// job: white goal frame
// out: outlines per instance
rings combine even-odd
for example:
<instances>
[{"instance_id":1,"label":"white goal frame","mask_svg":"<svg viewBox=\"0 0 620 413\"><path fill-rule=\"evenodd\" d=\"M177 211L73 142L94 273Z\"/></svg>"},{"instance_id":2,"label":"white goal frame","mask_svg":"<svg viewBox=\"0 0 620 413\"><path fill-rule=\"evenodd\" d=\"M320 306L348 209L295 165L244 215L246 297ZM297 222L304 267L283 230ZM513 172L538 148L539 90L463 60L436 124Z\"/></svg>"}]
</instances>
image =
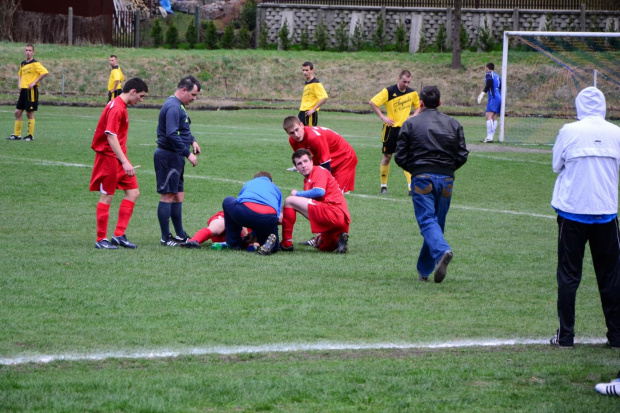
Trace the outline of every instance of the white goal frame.
<instances>
[{"instance_id":1,"label":"white goal frame","mask_svg":"<svg viewBox=\"0 0 620 413\"><path fill-rule=\"evenodd\" d=\"M620 37L620 32L613 33L609 32L571 32L523 31L505 31L503 37L502 73L501 94L500 127L499 142L504 142L505 124L504 126L505 114L505 108L507 96L507 71L509 47L509 36L517 36L564 37ZM596 70L594 76L594 86L596 86Z\"/></svg>"}]
</instances>

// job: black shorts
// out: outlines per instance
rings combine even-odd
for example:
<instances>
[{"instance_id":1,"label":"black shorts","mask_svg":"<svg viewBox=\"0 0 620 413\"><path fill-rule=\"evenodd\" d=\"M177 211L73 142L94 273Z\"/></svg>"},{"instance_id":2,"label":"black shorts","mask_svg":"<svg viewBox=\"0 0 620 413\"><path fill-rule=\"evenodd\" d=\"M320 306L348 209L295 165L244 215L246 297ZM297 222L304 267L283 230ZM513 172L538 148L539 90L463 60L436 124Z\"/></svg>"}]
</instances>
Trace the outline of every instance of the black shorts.
<instances>
[{"instance_id":1,"label":"black shorts","mask_svg":"<svg viewBox=\"0 0 620 413\"><path fill-rule=\"evenodd\" d=\"M305 111L300 111L298 115L299 120L306 126L317 126L318 122L318 112L314 112L310 117L306 116Z\"/></svg>"},{"instance_id":2,"label":"black shorts","mask_svg":"<svg viewBox=\"0 0 620 413\"><path fill-rule=\"evenodd\" d=\"M117 89L113 91L108 91L108 102L120 95L122 93L122 89Z\"/></svg>"},{"instance_id":3,"label":"black shorts","mask_svg":"<svg viewBox=\"0 0 620 413\"><path fill-rule=\"evenodd\" d=\"M157 191L159 194L184 192L184 178L183 180L185 162L185 158L177 153L158 148L154 151L154 166L156 175Z\"/></svg>"},{"instance_id":4,"label":"black shorts","mask_svg":"<svg viewBox=\"0 0 620 413\"><path fill-rule=\"evenodd\" d=\"M38 87L36 86L31 89L24 88L20 89L20 95L15 109L25 110L28 112L37 111L38 107L38 100L39 96Z\"/></svg>"},{"instance_id":5,"label":"black shorts","mask_svg":"<svg viewBox=\"0 0 620 413\"><path fill-rule=\"evenodd\" d=\"M392 154L395 152L397 143L398 136L400 132L401 127L391 127L384 124L383 127L383 133L382 137L383 145L383 154Z\"/></svg>"}]
</instances>

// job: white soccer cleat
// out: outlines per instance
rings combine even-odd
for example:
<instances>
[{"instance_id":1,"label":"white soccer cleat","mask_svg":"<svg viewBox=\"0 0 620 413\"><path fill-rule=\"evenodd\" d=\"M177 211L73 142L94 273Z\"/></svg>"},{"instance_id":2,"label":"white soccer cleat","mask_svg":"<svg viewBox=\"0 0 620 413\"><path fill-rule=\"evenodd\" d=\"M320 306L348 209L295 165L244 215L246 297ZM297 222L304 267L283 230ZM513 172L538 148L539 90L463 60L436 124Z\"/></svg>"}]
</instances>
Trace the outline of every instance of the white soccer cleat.
<instances>
[{"instance_id":1,"label":"white soccer cleat","mask_svg":"<svg viewBox=\"0 0 620 413\"><path fill-rule=\"evenodd\" d=\"M489 143L493 142L493 138L492 137L488 138L490 137L486 137L486 138L481 140L481 142L485 143Z\"/></svg>"},{"instance_id":2,"label":"white soccer cleat","mask_svg":"<svg viewBox=\"0 0 620 413\"><path fill-rule=\"evenodd\" d=\"M600 383L595 386L596 391L603 395L620 397L620 379L616 379L609 383Z\"/></svg>"}]
</instances>

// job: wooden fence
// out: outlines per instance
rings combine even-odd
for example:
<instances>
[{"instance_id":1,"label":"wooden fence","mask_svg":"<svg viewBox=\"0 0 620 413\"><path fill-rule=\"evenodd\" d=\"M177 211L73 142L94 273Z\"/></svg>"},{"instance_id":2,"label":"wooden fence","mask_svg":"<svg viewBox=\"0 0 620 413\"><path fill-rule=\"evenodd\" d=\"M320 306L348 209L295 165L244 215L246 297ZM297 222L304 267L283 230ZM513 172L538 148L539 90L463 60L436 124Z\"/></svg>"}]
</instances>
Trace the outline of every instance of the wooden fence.
<instances>
[{"instance_id":1,"label":"wooden fence","mask_svg":"<svg viewBox=\"0 0 620 413\"><path fill-rule=\"evenodd\" d=\"M616 0L499 0L462 0L462 8L466 9L470 8L477 9L532 9L537 10L541 9L558 10L579 10L584 3L587 10L620 10L620 1ZM454 7L454 0L309 0L260 0L259 3L322 5L371 6L402 7L432 7L441 8Z\"/></svg>"}]
</instances>

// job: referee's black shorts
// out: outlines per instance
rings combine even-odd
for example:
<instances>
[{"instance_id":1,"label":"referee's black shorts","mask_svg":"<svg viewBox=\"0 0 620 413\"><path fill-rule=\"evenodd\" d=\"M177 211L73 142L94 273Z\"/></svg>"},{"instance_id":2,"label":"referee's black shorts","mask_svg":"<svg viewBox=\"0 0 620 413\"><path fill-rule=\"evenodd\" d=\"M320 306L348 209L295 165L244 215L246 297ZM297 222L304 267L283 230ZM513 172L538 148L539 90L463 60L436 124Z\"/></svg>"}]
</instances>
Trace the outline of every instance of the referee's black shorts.
<instances>
[{"instance_id":1,"label":"referee's black shorts","mask_svg":"<svg viewBox=\"0 0 620 413\"><path fill-rule=\"evenodd\" d=\"M16 108L20 110L25 110L28 112L37 111L38 107L38 102L39 94L37 85L31 89L25 88L20 89L20 93Z\"/></svg>"},{"instance_id":2,"label":"referee's black shorts","mask_svg":"<svg viewBox=\"0 0 620 413\"><path fill-rule=\"evenodd\" d=\"M184 175L185 157L177 154L177 153L165 150L158 147L154 153L154 167L156 176L157 188L157 192L160 194L184 192Z\"/></svg>"}]
</instances>

